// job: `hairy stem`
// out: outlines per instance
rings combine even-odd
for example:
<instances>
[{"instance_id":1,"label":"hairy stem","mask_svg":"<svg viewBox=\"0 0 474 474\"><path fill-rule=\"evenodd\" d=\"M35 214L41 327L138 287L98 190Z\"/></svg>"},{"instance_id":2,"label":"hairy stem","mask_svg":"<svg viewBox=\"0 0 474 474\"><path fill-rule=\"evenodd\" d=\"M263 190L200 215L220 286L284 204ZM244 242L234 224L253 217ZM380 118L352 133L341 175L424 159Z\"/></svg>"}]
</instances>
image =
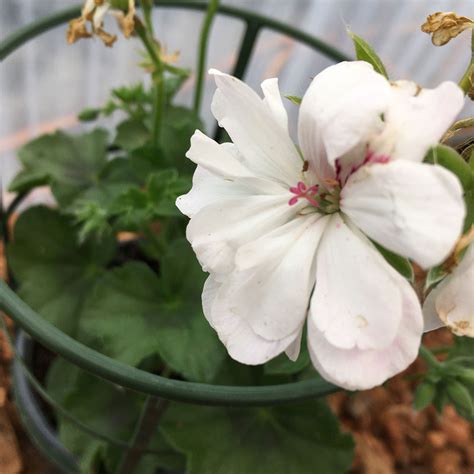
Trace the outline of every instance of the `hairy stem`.
<instances>
[{"instance_id":1,"label":"hairy stem","mask_svg":"<svg viewBox=\"0 0 474 474\"><path fill-rule=\"evenodd\" d=\"M154 69L152 76L154 87L153 114L152 139L154 145L159 145L162 126L165 98L164 75L164 66L156 50L153 37L140 20L136 18L136 25L135 29L138 35L145 47L154 65Z\"/></svg>"},{"instance_id":2,"label":"hairy stem","mask_svg":"<svg viewBox=\"0 0 474 474\"><path fill-rule=\"evenodd\" d=\"M131 446L125 453L115 474L132 474L135 470L150 442L158 427L160 421L169 404L168 400L158 398L152 396L148 396L145 401L142 411L131 440ZM165 368L161 375L166 377L170 374L169 370Z\"/></svg>"},{"instance_id":3,"label":"hairy stem","mask_svg":"<svg viewBox=\"0 0 474 474\"><path fill-rule=\"evenodd\" d=\"M423 345L421 345L419 350L419 354L431 368L439 367L441 363L440 363L429 349Z\"/></svg>"},{"instance_id":4,"label":"hairy stem","mask_svg":"<svg viewBox=\"0 0 474 474\"><path fill-rule=\"evenodd\" d=\"M473 83L474 69L474 30L473 28L471 39L471 59L470 63L467 68L465 73L459 83L460 88L461 87L465 94L468 94L474 85Z\"/></svg>"},{"instance_id":5,"label":"hairy stem","mask_svg":"<svg viewBox=\"0 0 474 474\"><path fill-rule=\"evenodd\" d=\"M153 4L152 0L141 0L141 5L142 7L144 20L146 28L150 36L153 37L153 33L152 12Z\"/></svg>"},{"instance_id":6,"label":"hairy stem","mask_svg":"<svg viewBox=\"0 0 474 474\"><path fill-rule=\"evenodd\" d=\"M196 76L196 84L194 102L194 110L198 115L199 113L202 100L205 68L210 29L212 24L213 19L217 11L219 4L219 0L210 0L209 3L206 16L202 27L200 39L198 61Z\"/></svg>"}]
</instances>

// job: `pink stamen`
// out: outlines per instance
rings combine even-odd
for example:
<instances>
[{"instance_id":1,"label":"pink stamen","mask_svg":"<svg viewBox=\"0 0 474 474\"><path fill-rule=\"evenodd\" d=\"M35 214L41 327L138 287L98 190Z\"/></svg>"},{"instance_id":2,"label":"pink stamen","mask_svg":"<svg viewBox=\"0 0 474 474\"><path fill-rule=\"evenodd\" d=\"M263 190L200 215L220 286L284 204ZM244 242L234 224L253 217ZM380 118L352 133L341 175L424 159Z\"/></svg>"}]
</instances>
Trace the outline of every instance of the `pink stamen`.
<instances>
[{"instance_id":1,"label":"pink stamen","mask_svg":"<svg viewBox=\"0 0 474 474\"><path fill-rule=\"evenodd\" d=\"M289 189L291 193L296 194L289 200L288 204L291 206L296 204L300 198L306 199L311 205L315 207L319 207L318 202L313 198L318 193L319 185L314 185L308 188L302 181L298 182L296 187L290 187Z\"/></svg>"}]
</instances>

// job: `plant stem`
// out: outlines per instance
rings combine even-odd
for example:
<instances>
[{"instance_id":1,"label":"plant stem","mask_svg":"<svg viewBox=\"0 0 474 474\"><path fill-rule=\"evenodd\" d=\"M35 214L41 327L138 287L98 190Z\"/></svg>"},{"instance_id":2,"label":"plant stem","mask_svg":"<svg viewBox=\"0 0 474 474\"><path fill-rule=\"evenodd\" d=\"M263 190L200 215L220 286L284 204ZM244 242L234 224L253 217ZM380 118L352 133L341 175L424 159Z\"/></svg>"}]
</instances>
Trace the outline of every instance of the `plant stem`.
<instances>
[{"instance_id":1,"label":"plant stem","mask_svg":"<svg viewBox=\"0 0 474 474\"><path fill-rule=\"evenodd\" d=\"M146 28L150 36L153 37L154 31L153 32L152 12L153 4L151 0L141 0L141 4Z\"/></svg>"},{"instance_id":2,"label":"plant stem","mask_svg":"<svg viewBox=\"0 0 474 474\"><path fill-rule=\"evenodd\" d=\"M162 126L165 98L164 75L164 66L155 48L153 37L149 33L140 20L136 18L135 21L136 25L135 30L142 41L153 63L155 69L152 75L154 86L153 117L152 134L152 140L155 146L159 144L160 137Z\"/></svg>"},{"instance_id":3,"label":"plant stem","mask_svg":"<svg viewBox=\"0 0 474 474\"><path fill-rule=\"evenodd\" d=\"M169 401L152 396L148 396L145 401L140 417L131 440L131 447L125 453L115 474L132 474L136 468L142 457L144 452L156 431L162 416L168 407ZM170 370L165 368L161 375L166 377L170 374Z\"/></svg>"},{"instance_id":4,"label":"plant stem","mask_svg":"<svg viewBox=\"0 0 474 474\"><path fill-rule=\"evenodd\" d=\"M198 115L199 113L202 100L204 76L210 29L212 24L212 22L219 5L219 0L210 0L209 3L206 15L201 32L199 48L198 63L196 71L196 84L194 102L194 110Z\"/></svg>"},{"instance_id":5,"label":"plant stem","mask_svg":"<svg viewBox=\"0 0 474 474\"><path fill-rule=\"evenodd\" d=\"M474 30L473 28L471 39L471 59L470 63L467 68L465 73L459 83L460 88L461 87L465 94L468 94L472 87L474 87L473 81L474 71Z\"/></svg>"},{"instance_id":6,"label":"plant stem","mask_svg":"<svg viewBox=\"0 0 474 474\"><path fill-rule=\"evenodd\" d=\"M419 350L419 354L426 362L431 368L439 367L441 364L436 358L430 350L423 345L421 345Z\"/></svg>"}]
</instances>

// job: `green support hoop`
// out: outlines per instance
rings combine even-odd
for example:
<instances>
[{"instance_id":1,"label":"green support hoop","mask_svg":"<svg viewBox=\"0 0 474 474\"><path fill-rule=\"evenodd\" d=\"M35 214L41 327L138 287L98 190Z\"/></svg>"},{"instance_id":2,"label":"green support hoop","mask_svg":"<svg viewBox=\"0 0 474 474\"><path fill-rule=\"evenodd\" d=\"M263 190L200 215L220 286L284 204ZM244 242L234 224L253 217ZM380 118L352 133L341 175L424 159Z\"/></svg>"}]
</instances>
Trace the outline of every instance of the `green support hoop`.
<instances>
[{"instance_id":1,"label":"green support hoop","mask_svg":"<svg viewBox=\"0 0 474 474\"><path fill-rule=\"evenodd\" d=\"M194 383L164 378L124 364L99 353L71 338L46 321L34 311L11 290L5 282L0 281L0 307L24 330L35 340L81 368L109 381L144 394L182 402L218 406L265 406L323 396L338 390L337 387L319 378L281 385L257 386L226 386ZM276 20L228 6L220 6L218 13L243 20L247 25L234 71L236 77L243 77L260 30L266 28L287 35L316 50L336 61L351 60L346 55L322 41ZM76 6L39 20L17 31L0 43L0 60L3 60L21 46L37 36L77 16L81 7ZM160 7L184 8L198 10L206 10L207 2L187 0L162 1L155 0L155 4ZM0 209L3 225L6 217L13 211L11 207L5 211Z\"/></svg>"}]
</instances>

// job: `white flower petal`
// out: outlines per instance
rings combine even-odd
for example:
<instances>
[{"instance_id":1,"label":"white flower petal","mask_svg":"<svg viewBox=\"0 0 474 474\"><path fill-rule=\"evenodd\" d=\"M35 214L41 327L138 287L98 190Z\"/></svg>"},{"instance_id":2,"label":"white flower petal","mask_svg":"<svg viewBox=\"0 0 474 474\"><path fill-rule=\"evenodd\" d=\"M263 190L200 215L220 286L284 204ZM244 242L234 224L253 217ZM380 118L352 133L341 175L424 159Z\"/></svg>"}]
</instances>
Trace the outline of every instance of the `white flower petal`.
<instances>
[{"instance_id":1,"label":"white flower petal","mask_svg":"<svg viewBox=\"0 0 474 474\"><path fill-rule=\"evenodd\" d=\"M459 265L453 270L452 274L444 279L436 288L435 303L436 312L441 320L456 334L460 336L465 336L474 337L474 244L471 244Z\"/></svg>"},{"instance_id":2,"label":"white flower petal","mask_svg":"<svg viewBox=\"0 0 474 474\"><path fill-rule=\"evenodd\" d=\"M226 180L216 176L203 167L198 165L193 176L193 184L192 188L188 193L177 198L176 205L181 212L190 218L206 206L219 202L223 202L229 199L233 199L239 196L244 196L250 194L248 188L238 185L233 181Z\"/></svg>"},{"instance_id":3,"label":"white flower petal","mask_svg":"<svg viewBox=\"0 0 474 474\"><path fill-rule=\"evenodd\" d=\"M417 357L423 329L423 323L420 305L414 291L403 278L399 277L403 295L402 318L396 332L393 342L387 347L377 350L365 350L357 348L349 349L342 349L333 345L326 339L324 334L317 328L313 319L309 317L308 326L308 347L313 365L326 380L349 390L362 390L381 385L384 381L407 368ZM387 301L387 308L384 314L385 317L390 317L390 303Z\"/></svg>"},{"instance_id":4,"label":"white flower petal","mask_svg":"<svg viewBox=\"0 0 474 474\"><path fill-rule=\"evenodd\" d=\"M453 82L444 82L434 89L421 89L411 82L394 83L392 90L392 99L384 117L386 126L382 134L373 141L370 148L377 153L390 155L392 159L401 159L421 162L431 146L435 145L452 123L464 105L464 96L461 89Z\"/></svg>"},{"instance_id":5,"label":"white flower petal","mask_svg":"<svg viewBox=\"0 0 474 474\"><path fill-rule=\"evenodd\" d=\"M286 354L289 359L294 362L298 359L300 352L301 348L301 344L303 333L303 327L302 327L296 339L289 345L285 351Z\"/></svg>"},{"instance_id":6,"label":"white flower petal","mask_svg":"<svg viewBox=\"0 0 474 474\"><path fill-rule=\"evenodd\" d=\"M203 292L203 306L205 315L210 324L216 331L220 339L227 349L230 356L234 359L242 363L252 365L262 364L282 353L289 347L293 345L300 335L301 329L288 337L278 341L269 341L255 334L245 320L236 317L228 308L225 299L221 296L220 291L223 284L218 282L212 275L206 281Z\"/></svg>"},{"instance_id":7,"label":"white flower petal","mask_svg":"<svg viewBox=\"0 0 474 474\"><path fill-rule=\"evenodd\" d=\"M402 297L400 289L400 282L405 280L396 278L396 273L368 240L357 231L349 228L337 214L332 217L325 232L317 252L316 273L316 286L311 300L310 317L329 344L342 349L381 349L389 346L395 338L402 314Z\"/></svg>"},{"instance_id":8,"label":"white flower petal","mask_svg":"<svg viewBox=\"0 0 474 474\"><path fill-rule=\"evenodd\" d=\"M237 155L228 144L219 144L197 129L191 138L191 146L185 156L195 163L205 168L214 174L225 178L248 177L255 176L239 159Z\"/></svg>"},{"instance_id":9,"label":"white flower petal","mask_svg":"<svg viewBox=\"0 0 474 474\"><path fill-rule=\"evenodd\" d=\"M279 340L292 334L302 326L307 314L309 300L315 278L315 257L318 244L329 218L314 213L296 218L290 222L239 248L235 259L236 267L220 290L230 312L238 318L246 321L255 333L268 340Z\"/></svg>"},{"instance_id":10,"label":"white flower petal","mask_svg":"<svg viewBox=\"0 0 474 474\"><path fill-rule=\"evenodd\" d=\"M264 94L264 98L263 102L266 104L270 111L273 115L275 119L286 133L288 133L288 116L282 100L278 84L278 78L272 78L266 80L262 82L261 87Z\"/></svg>"},{"instance_id":11,"label":"white flower petal","mask_svg":"<svg viewBox=\"0 0 474 474\"><path fill-rule=\"evenodd\" d=\"M435 266L447 257L461 233L465 214L465 207L462 188L456 176L440 166L402 161L396 161L385 164L377 164L365 166L351 176L341 193L341 210L369 237L395 253L411 258L424 268Z\"/></svg>"},{"instance_id":12,"label":"white flower petal","mask_svg":"<svg viewBox=\"0 0 474 474\"><path fill-rule=\"evenodd\" d=\"M246 166L260 177L266 177L290 186L294 185L299 179L302 163L295 146L288 135L281 129L281 120L275 118L274 114L264 102L254 91L241 81L236 78L215 70L208 71L213 74L218 88L214 96L212 104L212 111L221 126L224 127L244 158Z\"/></svg>"},{"instance_id":13,"label":"white flower petal","mask_svg":"<svg viewBox=\"0 0 474 474\"><path fill-rule=\"evenodd\" d=\"M235 198L256 195L280 195L286 192L282 187L277 184L270 181L252 177L246 178L224 178L215 175L199 164L193 176L193 187L188 193L177 198L176 203L177 207L182 213L191 218L198 212L205 207L212 204L221 203Z\"/></svg>"},{"instance_id":14,"label":"white flower petal","mask_svg":"<svg viewBox=\"0 0 474 474\"><path fill-rule=\"evenodd\" d=\"M432 331L445 326L443 322L439 317L436 310L436 298L439 293L439 284L436 288L432 289L426 298L423 304L424 330L424 332Z\"/></svg>"},{"instance_id":15,"label":"white flower petal","mask_svg":"<svg viewBox=\"0 0 474 474\"><path fill-rule=\"evenodd\" d=\"M288 222L298 211L298 206L288 206L288 194L276 196L251 196L226 200L205 207L195 214L188 225L186 235L194 250L202 266L204 271L222 273L230 272L234 267L234 259L236 251L243 245Z\"/></svg>"},{"instance_id":16,"label":"white flower petal","mask_svg":"<svg viewBox=\"0 0 474 474\"><path fill-rule=\"evenodd\" d=\"M327 68L315 77L304 96L300 109L298 132L300 145L304 156L320 180L335 179L334 165L335 160L345 154L358 144L369 139L371 135L379 131L383 125L381 115L386 109L390 96L390 84L383 76L375 72L372 66L362 60L353 62L343 62Z\"/></svg>"}]
</instances>

